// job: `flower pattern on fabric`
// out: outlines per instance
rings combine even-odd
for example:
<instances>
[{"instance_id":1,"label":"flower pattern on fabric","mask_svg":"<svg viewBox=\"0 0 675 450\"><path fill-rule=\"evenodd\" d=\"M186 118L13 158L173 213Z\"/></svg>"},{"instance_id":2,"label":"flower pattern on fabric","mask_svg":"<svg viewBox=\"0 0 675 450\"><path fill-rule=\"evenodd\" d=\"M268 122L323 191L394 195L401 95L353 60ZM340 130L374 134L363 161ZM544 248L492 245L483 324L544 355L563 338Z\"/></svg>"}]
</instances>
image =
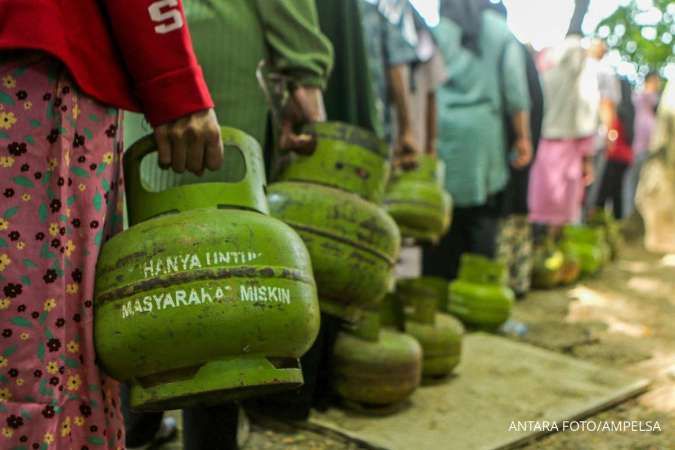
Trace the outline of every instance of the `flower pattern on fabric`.
<instances>
[{"instance_id":1,"label":"flower pattern on fabric","mask_svg":"<svg viewBox=\"0 0 675 450\"><path fill-rule=\"evenodd\" d=\"M94 268L101 244L122 227L120 192L122 186L120 161L122 145L119 113L79 94L61 64L46 56L32 54L0 63L0 232L0 448L20 450L38 449L99 450L124 448L123 422L118 401L118 385L96 366L93 339L93 314Z\"/></svg>"}]
</instances>

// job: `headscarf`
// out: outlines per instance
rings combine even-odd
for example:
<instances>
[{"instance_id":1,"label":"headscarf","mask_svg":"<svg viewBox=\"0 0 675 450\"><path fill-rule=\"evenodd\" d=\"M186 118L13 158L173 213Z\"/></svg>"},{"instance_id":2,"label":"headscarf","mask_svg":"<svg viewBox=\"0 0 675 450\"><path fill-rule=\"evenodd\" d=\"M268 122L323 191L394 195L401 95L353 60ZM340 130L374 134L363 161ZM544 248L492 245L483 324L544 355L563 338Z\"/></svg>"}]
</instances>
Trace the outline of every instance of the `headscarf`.
<instances>
[{"instance_id":1,"label":"headscarf","mask_svg":"<svg viewBox=\"0 0 675 450\"><path fill-rule=\"evenodd\" d=\"M484 0L483 2L485 6L486 9L488 9L492 10L496 12L501 16L505 18L507 18L508 14L508 12L503 2L501 1L494 3L492 1L488 0Z\"/></svg>"},{"instance_id":2,"label":"headscarf","mask_svg":"<svg viewBox=\"0 0 675 450\"><path fill-rule=\"evenodd\" d=\"M487 5L481 0L442 0L440 12L441 16L452 20L456 25L460 27L462 32L461 41L462 46L477 55L481 54L479 38L481 33L482 19L482 12Z\"/></svg>"}]
</instances>

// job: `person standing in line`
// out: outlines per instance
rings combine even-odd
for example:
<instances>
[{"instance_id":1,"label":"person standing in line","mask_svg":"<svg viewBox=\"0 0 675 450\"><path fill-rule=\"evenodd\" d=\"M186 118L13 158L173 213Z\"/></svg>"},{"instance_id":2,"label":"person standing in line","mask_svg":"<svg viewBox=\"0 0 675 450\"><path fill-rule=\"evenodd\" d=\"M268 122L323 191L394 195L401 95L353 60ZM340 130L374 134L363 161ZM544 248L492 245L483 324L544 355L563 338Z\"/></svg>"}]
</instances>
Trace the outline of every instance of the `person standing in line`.
<instances>
[{"instance_id":1,"label":"person standing in line","mask_svg":"<svg viewBox=\"0 0 675 450\"><path fill-rule=\"evenodd\" d=\"M422 151L428 155L437 156L437 148L438 131L437 122L437 92L446 81L448 77L445 67L445 63L431 31L419 14L413 12L413 17L416 34L416 50L417 60L410 65L410 76L407 82L410 87L410 103L412 127L415 141L420 146Z\"/></svg>"},{"instance_id":2,"label":"person standing in line","mask_svg":"<svg viewBox=\"0 0 675 450\"><path fill-rule=\"evenodd\" d=\"M411 21L414 25L414 39L416 47L417 60L409 65L404 81L410 88L410 97L411 119L415 142L419 144L418 151L430 156L437 158L437 124L438 120L437 111L437 91L447 80L447 74L442 55L428 26L417 12L410 8L410 15ZM399 277L417 277L421 275L422 248L418 246L406 246L401 249L400 260L396 270Z\"/></svg>"},{"instance_id":3,"label":"person standing in line","mask_svg":"<svg viewBox=\"0 0 675 450\"><path fill-rule=\"evenodd\" d=\"M161 163L178 171L216 170L223 162L223 149L213 103L194 54L180 1L117 0L53 2L30 0L0 0L0 277L1 378L0 383L0 449L86 449L117 450L126 448L117 382L105 375L95 362L93 304L95 269L101 245L122 228L123 182L121 162L122 144L121 108L143 111L155 127ZM197 139L188 141L188 133Z\"/></svg>"},{"instance_id":4,"label":"person standing in line","mask_svg":"<svg viewBox=\"0 0 675 450\"><path fill-rule=\"evenodd\" d=\"M634 157L631 142L633 141L635 113L633 105L630 82L625 79L621 79L622 98L618 106L616 115L607 133L606 156L606 163L599 184L599 189L595 204L596 208L601 210L605 208L607 203L611 202L614 219L624 219L623 208L624 178L626 172L633 162Z\"/></svg>"},{"instance_id":5,"label":"person standing in line","mask_svg":"<svg viewBox=\"0 0 675 450\"><path fill-rule=\"evenodd\" d=\"M582 47L580 35L570 35L558 46L548 51L540 63L545 104L542 136L531 172L528 196L530 222L547 227L550 238L557 238L562 226L581 221L584 191L593 179L593 158L597 128L597 121L600 98L597 72L593 64L588 64L587 51Z\"/></svg>"},{"instance_id":6,"label":"person standing in line","mask_svg":"<svg viewBox=\"0 0 675 450\"><path fill-rule=\"evenodd\" d=\"M603 174L607 163L607 152L610 144L609 133L616 123L618 112L617 108L622 100L621 84L614 70L608 63L605 58L607 54L607 44L602 40L597 38L592 41L587 52L588 56L587 64L596 74L600 97L598 114L599 124L596 134L596 139L593 163L594 172L597 176L592 179L586 193L584 206L587 211L594 209L597 203Z\"/></svg>"},{"instance_id":7,"label":"person standing in line","mask_svg":"<svg viewBox=\"0 0 675 450\"><path fill-rule=\"evenodd\" d=\"M366 49L365 38L365 31L362 26L361 5L362 0L316 0L321 30L330 40L334 50L334 67L328 81L324 96L327 119L346 123L363 128L377 134L382 135L382 128L374 88L374 84L369 70L362 69L369 66L369 56Z\"/></svg>"},{"instance_id":8,"label":"person standing in line","mask_svg":"<svg viewBox=\"0 0 675 450\"><path fill-rule=\"evenodd\" d=\"M510 286L513 290L517 298L523 298L530 290L533 265L534 235L532 225L529 220L528 193L531 167L531 163L522 168L510 167L510 178L503 195L503 217L498 240L498 257L508 265L510 276ZM530 127L532 135L533 153L535 159L541 135L543 119L544 98L539 73L530 49L523 45L522 48L525 55L528 89L531 106L530 117ZM512 133L508 133L507 147L509 150L515 138Z\"/></svg>"},{"instance_id":9,"label":"person standing in line","mask_svg":"<svg viewBox=\"0 0 675 450\"><path fill-rule=\"evenodd\" d=\"M635 210L635 195L642 168L649 154L649 145L654 131L662 81L658 72L653 71L646 75L642 91L635 94L633 98L635 113L634 138L632 144L634 155L634 162L625 175L624 190L624 216L629 217Z\"/></svg>"},{"instance_id":10,"label":"person standing in line","mask_svg":"<svg viewBox=\"0 0 675 450\"><path fill-rule=\"evenodd\" d=\"M523 298L530 289L533 264L533 236L532 227L528 219L529 210L527 203L529 180L531 165L520 168L510 166L509 181L501 196L502 210L502 219L500 224L497 248L498 258L508 266L510 280L509 284L517 298ZM536 150L540 139L543 116L543 94L538 71L531 50L525 44L520 44L525 58L528 93L530 104L530 128L532 136L533 155L536 155ZM506 131L505 151L508 156L516 137L512 130L508 113L504 111L503 120ZM506 19L507 11L503 3L495 3L485 0L489 7L493 9Z\"/></svg>"},{"instance_id":11,"label":"person standing in line","mask_svg":"<svg viewBox=\"0 0 675 450\"><path fill-rule=\"evenodd\" d=\"M446 165L446 189L452 195L455 205L453 221L450 231L441 239L438 246L426 248L423 255L423 271L424 275L444 277L449 280L456 278L461 254L469 252L495 257L499 214L498 194L505 188L509 176L508 161L516 167L523 167L530 163L532 152L529 124L529 106L524 57L522 49L509 30L505 22L496 12L487 10L484 3L471 0L444 0L441 4L441 20L434 33L443 57L449 77L438 93L438 156ZM508 112L511 126L516 137L511 158L505 157L505 132L501 116L504 110Z\"/></svg>"},{"instance_id":12,"label":"person standing in line","mask_svg":"<svg viewBox=\"0 0 675 450\"><path fill-rule=\"evenodd\" d=\"M405 81L408 77L408 65L416 60L414 43L406 38L402 25L406 9L411 7L407 0L360 0L359 5L361 13L362 25L368 58L370 75L376 102L376 110L379 117L377 136L394 146L395 163L408 167L414 164L415 155L419 153L419 143L415 141L410 110L410 98L409 85Z\"/></svg>"},{"instance_id":13,"label":"person standing in line","mask_svg":"<svg viewBox=\"0 0 675 450\"><path fill-rule=\"evenodd\" d=\"M247 0L209 1L192 0L186 3L185 11L196 53L204 69L204 76L214 98L221 125L240 129L255 138L263 148L267 172L271 172L274 147L286 150L311 151L312 142L295 133L295 126L325 120L322 92L332 68L333 54L331 45L320 29L314 0ZM217 449L224 450L240 447L245 440L247 418L237 403L232 403L206 408L197 407L183 410L184 429L183 438L185 450ZM287 108L279 119L281 130L276 143L268 102L256 76L260 61L265 61L265 70L286 80L291 107ZM128 427L127 445L135 447L149 444L166 435L162 427L163 414L134 414L126 408L125 415ZM226 171L208 171L201 175L179 174L172 171L161 171L152 166L141 174L152 189L165 189L171 186L220 181L226 176ZM305 396L307 388L281 397L287 415L292 411L295 418L308 414L308 400ZM124 121L128 128L126 136L130 144L152 130L142 116L128 114ZM305 371L308 381L314 377ZM262 406L271 409L273 405L269 403Z\"/></svg>"}]
</instances>

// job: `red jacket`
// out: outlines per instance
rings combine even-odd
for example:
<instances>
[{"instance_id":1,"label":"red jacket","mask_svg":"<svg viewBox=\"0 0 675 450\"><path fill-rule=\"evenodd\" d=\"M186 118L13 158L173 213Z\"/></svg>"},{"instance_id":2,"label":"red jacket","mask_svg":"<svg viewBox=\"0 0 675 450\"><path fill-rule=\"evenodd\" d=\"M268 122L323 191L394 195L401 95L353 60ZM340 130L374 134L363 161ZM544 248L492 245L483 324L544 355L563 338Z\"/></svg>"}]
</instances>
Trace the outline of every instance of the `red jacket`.
<instances>
[{"instance_id":1,"label":"red jacket","mask_svg":"<svg viewBox=\"0 0 675 450\"><path fill-rule=\"evenodd\" d=\"M606 156L607 160L629 164L632 164L634 157L633 151L631 146L627 140L625 130L620 120L616 118L608 135L608 143Z\"/></svg>"},{"instance_id":2,"label":"red jacket","mask_svg":"<svg viewBox=\"0 0 675 450\"><path fill-rule=\"evenodd\" d=\"M100 101L115 107L144 112L152 125L158 125L197 111L213 107L212 100L193 51L189 33L180 0L0 0L0 51L12 49L32 49L47 52L63 62L82 91Z\"/></svg>"}]
</instances>

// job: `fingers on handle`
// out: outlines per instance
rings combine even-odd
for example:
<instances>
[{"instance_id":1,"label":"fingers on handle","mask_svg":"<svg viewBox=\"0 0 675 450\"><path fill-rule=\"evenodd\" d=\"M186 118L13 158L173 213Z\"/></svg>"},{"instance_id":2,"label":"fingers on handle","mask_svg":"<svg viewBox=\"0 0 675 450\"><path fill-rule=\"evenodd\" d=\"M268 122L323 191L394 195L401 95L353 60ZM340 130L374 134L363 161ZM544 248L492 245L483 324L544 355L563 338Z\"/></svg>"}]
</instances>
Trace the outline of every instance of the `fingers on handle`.
<instances>
[{"instance_id":1,"label":"fingers on handle","mask_svg":"<svg viewBox=\"0 0 675 450\"><path fill-rule=\"evenodd\" d=\"M291 121L284 121L281 128L280 147L284 150L290 150L300 154L311 154L315 150L317 142L314 136L307 134L297 134L293 131L293 127Z\"/></svg>"},{"instance_id":2,"label":"fingers on handle","mask_svg":"<svg viewBox=\"0 0 675 450\"><path fill-rule=\"evenodd\" d=\"M175 172L182 173L185 171L186 165L188 146L187 135L184 128L174 125L169 134L172 147L172 167Z\"/></svg>"},{"instance_id":3,"label":"fingers on handle","mask_svg":"<svg viewBox=\"0 0 675 450\"><path fill-rule=\"evenodd\" d=\"M171 166L172 160L172 147L168 132L168 128L165 124L157 127L154 132L155 138L157 144L158 156L158 163L160 167L165 169Z\"/></svg>"},{"instance_id":4,"label":"fingers on handle","mask_svg":"<svg viewBox=\"0 0 675 450\"><path fill-rule=\"evenodd\" d=\"M212 171L219 169L223 163L223 146L220 129L218 127L214 127L205 133L205 150L204 161L207 168Z\"/></svg>"},{"instance_id":5,"label":"fingers on handle","mask_svg":"<svg viewBox=\"0 0 675 450\"><path fill-rule=\"evenodd\" d=\"M191 172L197 175L201 175L204 169L205 149L205 137L204 133L201 133L193 127L189 126L186 132L186 140L188 144L186 159L186 169Z\"/></svg>"}]
</instances>

